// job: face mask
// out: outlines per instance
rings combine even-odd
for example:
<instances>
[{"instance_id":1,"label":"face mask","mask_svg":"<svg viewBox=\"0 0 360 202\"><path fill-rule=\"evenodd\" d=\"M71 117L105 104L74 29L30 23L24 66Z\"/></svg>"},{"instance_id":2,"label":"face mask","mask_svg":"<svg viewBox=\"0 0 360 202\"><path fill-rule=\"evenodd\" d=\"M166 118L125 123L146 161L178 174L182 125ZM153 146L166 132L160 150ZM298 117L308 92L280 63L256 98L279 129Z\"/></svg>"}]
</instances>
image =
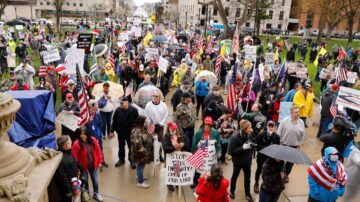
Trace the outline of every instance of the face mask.
<instances>
[{"instance_id":1,"label":"face mask","mask_svg":"<svg viewBox=\"0 0 360 202\"><path fill-rule=\"evenodd\" d=\"M219 95L221 93L218 91L213 91L214 96L215 95Z\"/></svg>"},{"instance_id":2,"label":"face mask","mask_svg":"<svg viewBox=\"0 0 360 202\"><path fill-rule=\"evenodd\" d=\"M337 162L339 158L339 156L337 155L330 155L330 161L335 162Z\"/></svg>"}]
</instances>

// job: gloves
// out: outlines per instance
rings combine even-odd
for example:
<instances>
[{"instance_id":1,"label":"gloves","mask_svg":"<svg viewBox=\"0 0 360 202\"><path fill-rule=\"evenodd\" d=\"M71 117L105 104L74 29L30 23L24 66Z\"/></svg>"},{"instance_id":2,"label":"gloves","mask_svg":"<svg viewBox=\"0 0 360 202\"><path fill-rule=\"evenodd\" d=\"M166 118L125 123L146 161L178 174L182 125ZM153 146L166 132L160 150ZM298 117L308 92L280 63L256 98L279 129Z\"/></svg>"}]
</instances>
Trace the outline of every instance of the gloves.
<instances>
[{"instance_id":1,"label":"gloves","mask_svg":"<svg viewBox=\"0 0 360 202\"><path fill-rule=\"evenodd\" d=\"M246 150L251 148L251 147L250 143L244 143L243 145L243 149Z\"/></svg>"}]
</instances>

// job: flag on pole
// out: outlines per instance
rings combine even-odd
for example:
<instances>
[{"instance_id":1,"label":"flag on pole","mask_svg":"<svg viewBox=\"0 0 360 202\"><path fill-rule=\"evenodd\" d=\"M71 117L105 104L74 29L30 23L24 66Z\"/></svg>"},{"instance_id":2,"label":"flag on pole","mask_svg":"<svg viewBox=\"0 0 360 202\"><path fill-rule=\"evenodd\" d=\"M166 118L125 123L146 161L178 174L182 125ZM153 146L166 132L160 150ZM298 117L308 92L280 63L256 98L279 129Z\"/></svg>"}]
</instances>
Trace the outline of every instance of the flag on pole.
<instances>
[{"instance_id":1,"label":"flag on pole","mask_svg":"<svg viewBox=\"0 0 360 202\"><path fill-rule=\"evenodd\" d=\"M126 88L125 92L125 96L128 96L132 94L134 89L134 83L132 80L130 83Z\"/></svg>"},{"instance_id":2,"label":"flag on pole","mask_svg":"<svg viewBox=\"0 0 360 202\"><path fill-rule=\"evenodd\" d=\"M205 157L208 152L208 140L204 141L206 142L201 143L199 148L198 149L193 155L189 156L186 160L189 164L193 166L197 169L201 167L204 163L205 161Z\"/></svg>"},{"instance_id":3,"label":"flag on pole","mask_svg":"<svg viewBox=\"0 0 360 202\"><path fill-rule=\"evenodd\" d=\"M198 48L200 50L204 49L203 48L203 38L204 37L200 36L197 42Z\"/></svg>"},{"instance_id":4,"label":"flag on pole","mask_svg":"<svg viewBox=\"0 0 360 202\"><path fill-rule=\"evenodd\" d=\"M130 40L128 40L128 41L122 44L121 47L121 49L125 54L128 49L129 51L129 48Z\"/></svg>"},{"instance_id":5,"label":"flag on pole","mask_svg":"<svg viewBox=\"0 0 360 202\"><path fill-rule=\"evenodd\" d=\"M205 51L206 53L211 54L213 46L213 41L212 36L208 42L207 47Z\"/></svg>"},{"instance_id":6,"label":"flag on pole","mask_svg":"<svg viewBox=\"0 0 360 202\"><path fill-rule=\"evenodd\" d=\"M55 71L59 74L63 74L66 70L66 68L64 64L59 64L55 69Z\"/></svg>"},{"instance_id":7,"label":"flag on pole","mask_svg":"<svg viewBox=\"0 0 360 202\"><path fill-rule=\"evenodd\" d=\"M227 107L232 109L233 112L235 112L237 108L236 97L236 83L237 71L237 67L235 64L234 66L231 78L229 84L228 88L227 101Z\"/></svg>"},{"instance_id":8,"label":"flag on pole","mask_svg":"<svg viewBox=\"0 0 360 202\"><path fill-rule=\"evenodd\" d=\"M346 68L345 62L343 62L339 64L339 68L336 75L336 83L340 83L340 82L345 80L345 82L348 78L347 74L348 70L347 72L347 66Z\"/></svg>"},{"instance_id":9,"label":"flag on pole","mask_svg":"<svg viewBox=\"0 0 360 202\"><path fill-rule=\"evenodd\" d=\"M115 67L115 61L114 56L110 53L107 58L107 62L108 62L114 70Z\"/></svg>"},{"instance_id":10,"label":"flag on pole","mask_svg":"<svg viewBox=\"0 0 360 202\"><path fill-rule=\"evenodd\" d=\"M78 95L80 110L78 126L80 126L80 127L86 124L89 120L89 112L87 96L86 90L84 87L84 86L81 75L78 65L76 65L76 71L77 87Z\"/></svg>"},{"instance_id":11,"label":"flag on pole","mask_svg":"<svg viewBox=\"0 0 360 202\"><path fill-rule=\"evenodd\" d=\"M39 77L45 77L46 75L46 66L40 66L39 69L39 75L38 73Z\"/></svg>"},{"instance_id":12,"label":"flag on pole","mask_svg":"<svg viewBox=\"0 0 360 202\"><path fill-rule=\"evenodd\" d=\"M337 114L337 108L335 104L332 104L330 107L330 112L333 118L335 118Z\"/></svg>"},{"instance_id":13,"label":"flag on pole","mask_svg":"<svg viewBox=\"0 0 360 202\"><path fill-rule=\"evenodd\" d=\"M236 29L234 33L232 47L232 53L237 53L235 54L239 55L239 38L238 27L236 24Z\"/></svg>"},{"instance_id":14,"label":"flag on pole","mask_svg":"<svg viewBox=\"0 0 360 202\"><path fill-rule=\"evenodd\" d=\"M223 56L219 55L216 57L215 69L215 73L217 81L219 80L219 78L221 67L221 57Z\"/></svg>"}]
</instances>

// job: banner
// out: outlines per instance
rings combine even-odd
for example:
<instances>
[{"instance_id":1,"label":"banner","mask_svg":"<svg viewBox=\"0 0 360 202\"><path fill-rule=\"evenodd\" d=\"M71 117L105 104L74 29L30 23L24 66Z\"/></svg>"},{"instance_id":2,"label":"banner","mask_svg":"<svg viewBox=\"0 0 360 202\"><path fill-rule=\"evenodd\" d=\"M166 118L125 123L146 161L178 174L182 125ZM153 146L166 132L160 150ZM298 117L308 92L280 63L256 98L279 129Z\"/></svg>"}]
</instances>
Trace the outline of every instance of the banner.
<instances>
[{"instance_id":1,"label":"banner","mask_svg":"<svg viewBox=\"0 0 360 202\"><path fill-rule=\"evenodd\" d=\"M348 83L353 83L354 84L358 78L358 76L357 72L352 72L348 71L347 74L348 79L347 80Z\"/></svg>"},{"instance_id":2,"label":"banner","mask_svg":"<svg viewBox=\"0 0 360 202\"><path fill-rule=\"evenodd\" d=\"M23 30L23 25L15 25L15 29L18 30Z\"/></svg>"},{"instance_id":3,"label":"banner","mask_svg":"<svg viewBox=\"0 0 360 202\"><path fill-rule=\"evenodd\" d=\"M274 59L275 54L272 52L267 52L265 56L265 65L273 66L275 64Z\"/></svg>"},{"instance_id":4,"label":"banner","mask_svg":"<svg viewBox=\"0 0 360 202\"><path fill-rule=\"evenodd\" d=\"M48 64L52 62L59 61L61 59L60 56L58 49L50 49L52 50L43 51L40 53L42 57L45 64Z\"/></svg>"},{"instance_id":5,"label":"banner","mask_svg":"<svg viewBox=\"0 0 360 202\"><path fill-rule=\"evenodd\" d=\"M337 97L336 102L337 105L341 105L344 107L350 108L357 111L360 111L360 91L358 90L353 89L341 86Z\"/></svg>"},{"instance_id":6,"label":"banner","mask_svg":"<svg viewBox=\"0 0 360 202\"><path fill-rule=\"evenodd\" d=\"M293 105L293 103L291 102L280 102L280 112L278 120L278 122L282 121L283 119L291 115L291 111L290 113L291 108Z\"/></svg>"},{"instance_id":7,"label":"banner","mask_svg":"<svg viewBox=\"0 0 360 202\"><path fill-rule=\"evenodd\" d=\"M60 112L56 118L56 122L59 123L64 126L68 128L73 131L76 131L77 127L78 129L78 125L77 125L79 120L77 116L68 112L69 111L62 111L61 114Z\"/></svg>"},{"instance_id":8,"label":"banner","mask_svg":"<svg viewBox=\"0 0 360 202\"><path fill-rule=\"evenodd\" d=\"M244 46L245 50L245 59L248 60L255 62L256 62L256 46L250 46L246 45L248 46Z\"/></svg>"},{"instance_id":9,"label":"banner","mask_svg":"<svg viewBox=\"0 0 360 202\"><path fill-rule=\"evenodd\" d=\"M142 28L141 27L133 26L132 25L131 32L135 34L136 37L141 37L142 35Z\"/></svg>"},{"instance_id":10,"label":"banner","mask_svg":"<svg viewBox=\"0 0 360 202\"><path fill-rule=\"evenodd\" d=\"M88 34L80 33L78 37L77 46L77 48L81 49L85 49L85 54L89 54L90 52L90 46L91 48L93 34Z\"/></svg>"},{"instance_id":11,"label":"banner","mask_svg":"<svg viewBox=\"0 0 360 202\"><path fill-rule=\"evenodd\" d=\"M211 166L217 164L216 147L215 149L216 140L209 140L208 143L208 152L204 158L205 162L200 168L196 170L198 173L202 173L206 171L210 171ZM206 140L203 140L199 142L198 145L202 144Z\"/></svg>"},{"instance_id":12,"label":"banner","mask_svg":"<svg viewBox=\"0 0 360 202\"><path fill-rule=\"evenodd\" d=\"M70 48L71 49L67 49L66 54L67 52L64 63L66 68L66 73L69 74L75 75L76 73L76 64L80 65L79 66L79 68L82 74L84 75L86 74L83 68L84 62L85 53L84 49Z\"/></svg>"},{"instance_id":13,"label":"banner","mask_svg":"<svg viewBox=\"0 0 360 202\"><path fill-rule=\"evenodd\" d=\"M168 64L168 60L167 60L161 56L160 55L158 66L162 72L166 73L167 72Z\"/></svg>"},{"instance_id":14,"label":"banner","mask_svg":"<svg viewBox=\"0 0 360 202\"><path fill-rule=\"evenodd\" d=\"M166 178L165 184L168 185L177 185L181 186L188 185L192 185L193 183L193 179L195 172L195 168L186 161L186 159L192 155L191 153L187 152L172 152L174 153L167 154L166 157Z\"/></svg>"}]
</instances>

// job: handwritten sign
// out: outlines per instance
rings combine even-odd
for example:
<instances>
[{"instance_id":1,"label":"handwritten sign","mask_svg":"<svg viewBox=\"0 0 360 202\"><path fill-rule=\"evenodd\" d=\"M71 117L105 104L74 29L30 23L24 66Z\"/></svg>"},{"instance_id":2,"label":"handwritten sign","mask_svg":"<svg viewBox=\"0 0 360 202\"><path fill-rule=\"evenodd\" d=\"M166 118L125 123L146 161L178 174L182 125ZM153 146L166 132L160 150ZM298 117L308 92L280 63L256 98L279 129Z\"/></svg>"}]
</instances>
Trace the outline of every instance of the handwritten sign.
<instances>
[{"instance_id":1,"label":"handwritten sign","mask_svg":"<svg viewBox=\"0 0 360 202\"><path fill-rule=\"evenodd\" d=\"M168 60L167 60L161 56L160 56L158 65L161 71L165 73L167 72L168 64Z\"/></svg>"},{"instance_id":2,"label":"handwritten sign","mask_svg":"<svg viewBox=\"0 0 360 202\"><path fill-rule=\"evenodd\" d=\"M352 72L348 71L347 74L348 79L347 80L348 83L355 83L358 78L358 76L357 72Z\"/></svg>"},{"instance_id":3,"label":"handwritten sign","mask_svg":"<svg viewBox=\"0 0 360 202\"><path fill-rule=\"evenodd\" d=\"M202 173L206 171L210 171L211 166L217 164L216 147L215 149L216 140L209 140L208 143L208 152L205 156L204 158L205 162L204 163L200 168L196 170L197 172ZM199 145L204 143L205 140L203 140L199 142Z\"/></svg>"},{"instance_id":4,"label":"handwritten sign","mask_svg":"<svg viewBox=\"0 0 360 202\"><path fill-rule=\"evenodd\" d=\"M82 74L86 74L85 73L83 69L85 53L84 49L71 48L67 50L67 54L65 58L65 62L66 72L67 74L71 74L75 75L76 73L76 64L80 65L79 66L79 68Z\"/></svg>"},{"instance_id":5,"label":"handwritten sign","mask_svg":"<svg viewBox=\"0 0 360 202\"><path fill-rule=\"evenodd\" d=\"M307 78L307 68L300 67L296 67L296 77L301 78Z\"/></svg>"},{"instance_id":6,"label":"handwritten sign","mask_svg":"<svg viewBox=\"0 0 360 202\"><path fill-rule=\"evenodd\" d=\"M61 59L60 56L59 51L56 49L50 49L52 50L43 51L42 50L41 55L45 64L48 64L55 61L59 61Z\"/></svg>"},{"instance_id":7,"label":"handwritten sign","mask_svg":"<svg viewBox=\"0 0 360 202\"><path fill-rule=\"evenodd\" d=\"M193 183L193 179L195 171L195 168L186 161L186 159L192 155L191 153L187 152L172 152L174 153L167 154L166 157L166 180L165 184L168 185L177 185L181 186L188 185L192 185Z\"/></svg>"},{"instance_id":8,"label":"handwritten sign","mask_svg":"<svg viewBox=\"0 0 360 202\"><path fill-rule=\"evenodd\" d=\"M256 60L256 46L246 46L244 47L245 49L245 59L248 60L255 62Z\"/></svg>"},{"instance_id":9,"label":"handwritten sign","mask_svg":"<svg viewBox=\"0 0 360 202\"><path fill-rule=\"evenodd\" d=\"M290 74L296 72L296 70L297 64L295 63L286 63L286 65L287 73Z\"/></svg>"},{"instance_id":10,"label":"handwritten sign","mask_svg":"<svg viewBox=\"0 0 360 202\"><path fill-rule=\"evenodd\" d=\"M159 56L159 52L157 48L147 48L145 49L146 53L145 56L146 60L150 61L151 59L151 58L155 57L158 58Z\"/></svg>"},{"instance_id":11,"label":"handwritten sign","mask_svg":"<svg viewBox=\"0 0 360 202\"><path fill-rule=\"evenodd\" d=\"M59 123L64 126L73 131L77 131L76 130L78 127L77 122L78 124L78 120L79 120L77 116L66 111L62 111L56 118L56 122Z\"/></svg>"},{"instance_id":12,"label":"handwritten sign","mask_svg":"<svg viewBox=\"0 0 360 202\"><path fill-rule=\"evenodd\" d=\"M292 106L293 106L292 102L280 102L280 112L278 120L279 122L283 120L285 118L289 116L290 116L291 111L290 113L290 111Z\"/></svg>"},{"instance_id":13,"label":"handwritten sign","mask_svg":"<svg viewBox=\"0 0 360 202\"><path fill-rule=\"evenodd\" d=\"M267 52L265 56L265 63L266 65L270 65L271 66L275 64L274 61L274 53L272 52Z\"/></svg>"},{"instance_id":14,"label":"handwritten sign","mask_svg":"<svg viewBox=\"0 0 360 202\"><path fill-rule=\"evenodd\" d=\"M15 29L18 30L23 30L23 25L15 25Z\"/></svg>"},{"instance_id":15,"label":"handwritten sign","mask_svg":"<svg viewBox=\"0 0 360 202\"><path fill-rule=\"evenodd\" d=\"M140 28L142 27L132 26L131 31L132 34L133 32L136 37L141 37L142 35L142 28Z\"/></svg>"},{"instance_id":16,"label":"handwritten sign","mask_svg":"<svg viewBox=\"0 0 360 202\"><path fill-rule=\"evenodd\" d=\"M90 46L91 48L93 34L87 34L81 33L80 35L79 33L77 44L77 48L81 49L85 49L85 54L89 54L90 52Z\"/></svg>"}]
</instances>

